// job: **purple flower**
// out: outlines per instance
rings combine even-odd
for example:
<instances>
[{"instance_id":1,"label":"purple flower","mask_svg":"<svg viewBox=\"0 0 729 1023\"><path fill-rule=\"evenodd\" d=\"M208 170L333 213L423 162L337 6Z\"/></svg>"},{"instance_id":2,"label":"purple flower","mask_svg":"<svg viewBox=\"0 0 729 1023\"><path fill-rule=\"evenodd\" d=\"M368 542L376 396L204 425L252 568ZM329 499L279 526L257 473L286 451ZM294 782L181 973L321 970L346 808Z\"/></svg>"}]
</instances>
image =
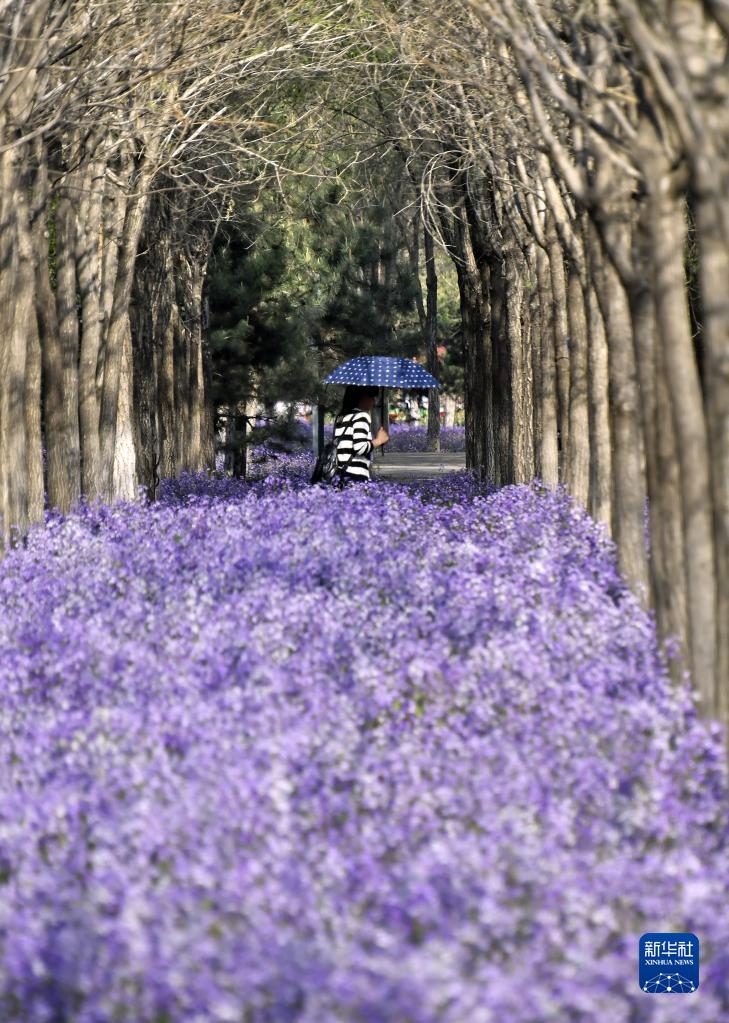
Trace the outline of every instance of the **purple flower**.
<instances>
[{"instance_id":1,"label":"purple flower","mask_svg":"<svg viewBox=\"0 0 729 1023\"><path fill-rule=\"evenodd\" d=\"M492 490L464 472L410 485L376 481L340 492L307 485L311 455L272 455L255 452L250 481L191 475L164 482L159 502L85 507L66 518L52 516L0 565L0 1019L13 1023L200 1023L248 1020L254 1023L480 1023L546 1020L683 1021L686 1001L646 997L637 987L636 940L644 930L694 930L702 940L701 992L689 1004L692 1022L712 1023L729 1017L728 921L721 911L729 880L726 758L719 728L699 718L689 686L673 686L652 623L620 579L611 541L563 492L550 493L538 484Z\"/></svg>"}]
</instances>

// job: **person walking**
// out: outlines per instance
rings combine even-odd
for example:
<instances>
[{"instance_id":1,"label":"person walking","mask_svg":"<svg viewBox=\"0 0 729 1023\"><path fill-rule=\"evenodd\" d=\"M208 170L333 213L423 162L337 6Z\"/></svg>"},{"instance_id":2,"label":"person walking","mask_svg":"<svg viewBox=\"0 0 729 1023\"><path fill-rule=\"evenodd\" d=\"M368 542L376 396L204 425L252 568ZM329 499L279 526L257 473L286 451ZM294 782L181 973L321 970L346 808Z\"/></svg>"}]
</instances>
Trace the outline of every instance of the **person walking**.
<instances>
[{"instance_id":1,"label":"person walking","mask_svg":"<svg viewBox=\"0 0 729 1023\"><path fill-rule=\"evenodd\" d=\"M343 398L342 406L334 424L334 440L337 445L337 463L343 470L341 474L344 483L368 481L371 477L371 458L373 449L381 446L389 440L388 432L381 426L374 440L371 435L371 414L379 388L347 386Z\"/></svg>"}]
</instances>

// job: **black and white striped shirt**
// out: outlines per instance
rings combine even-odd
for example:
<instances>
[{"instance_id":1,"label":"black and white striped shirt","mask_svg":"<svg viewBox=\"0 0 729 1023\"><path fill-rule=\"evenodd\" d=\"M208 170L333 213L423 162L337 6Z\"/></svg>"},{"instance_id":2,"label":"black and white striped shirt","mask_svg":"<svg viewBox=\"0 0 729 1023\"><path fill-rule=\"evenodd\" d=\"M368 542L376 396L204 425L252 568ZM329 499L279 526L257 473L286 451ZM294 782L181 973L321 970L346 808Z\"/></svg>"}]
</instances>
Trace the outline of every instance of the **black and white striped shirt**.
<instances>
[{"instance_id":1,"label":"black and white striped shirt","mask_svg":"<svg viewBox=\"0 0 729 1023\"><path fill-rule=\"evenodd\" d=\"M335 420L334 440L338 441L337 452L337 459L339 467L346 467L345 474L370 479L370 461L373 448L371 436L371 420L370 413L356 408L351 412L339 417Z\"/></svg>"}]
</instances>

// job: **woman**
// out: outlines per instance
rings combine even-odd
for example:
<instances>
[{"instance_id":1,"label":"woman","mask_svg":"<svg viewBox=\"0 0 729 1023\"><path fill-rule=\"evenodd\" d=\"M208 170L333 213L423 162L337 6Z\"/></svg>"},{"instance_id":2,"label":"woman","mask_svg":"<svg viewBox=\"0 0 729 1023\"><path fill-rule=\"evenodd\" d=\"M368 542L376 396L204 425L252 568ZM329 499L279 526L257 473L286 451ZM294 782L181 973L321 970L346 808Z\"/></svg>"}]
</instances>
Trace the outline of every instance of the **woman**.
<instances>
[{"instance_id":1,"label":"woman","mask_svg":"<svg viewBox=\"0 0 729 1023\"><path fill-rule=\"evenodd\" d=\"M337 460L339 467L343 469L342 477L344 482L366 481L370 479L370 466L372 450L383 445L389 440L389 435L382 426L373 440L371 436L371 413L379 389L348 386L345 391L341 410L334 424L334 440L337 444Z\"/></svg>"}]
</instances>

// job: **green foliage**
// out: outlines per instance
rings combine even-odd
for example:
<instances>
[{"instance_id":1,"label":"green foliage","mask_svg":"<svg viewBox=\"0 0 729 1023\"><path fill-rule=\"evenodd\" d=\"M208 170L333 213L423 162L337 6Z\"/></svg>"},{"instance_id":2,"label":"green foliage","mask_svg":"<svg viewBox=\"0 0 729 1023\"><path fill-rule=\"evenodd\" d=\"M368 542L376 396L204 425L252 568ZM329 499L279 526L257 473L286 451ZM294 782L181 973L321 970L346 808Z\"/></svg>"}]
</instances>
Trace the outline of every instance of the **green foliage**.
<instances>
[{"instance_id":1,"label":"green foliage","mask_svg":"<svg viewBox=\"0 0 729 1023\"><path fill-rule=\"evenodd\" d=\"M239 223L228 224L216 243L211 265L208 293L211 313L211 336L214 364L214 399L218 405L234 404L254 394L261 403L323 400L321 380L339 363L358 354L419 355L424 349L416 301L418 282L399 224L387 199L365 207L358 200L360 193L347 193L341 180L325 179L316 187L290 181L286 197L276 193L260 200ZM439 269L442 311L439 335L450 341L455 323L459 323L457 288L450 263L445 256ZM458 345L449 344L449 378L458 384ZM337 403L338 392L328 388L327 404Z\"/></svg>"},{"instance_id":2,"label":"green foliage","mask_svg":"<svg viewBox=\"0 0 729 1023\"><path fill-rule=\"evenodd\" d=\"M292 252L283 237L261 238L265 223L252 219L227 230L219 235L212 258L208 284L213 365L214 401L218 404L233 404L252 395L255 389L255 375L265 376L293 362L302 374L301 358L307 343L307 324L292 289Z\"/></svg>"}]
</instances>

